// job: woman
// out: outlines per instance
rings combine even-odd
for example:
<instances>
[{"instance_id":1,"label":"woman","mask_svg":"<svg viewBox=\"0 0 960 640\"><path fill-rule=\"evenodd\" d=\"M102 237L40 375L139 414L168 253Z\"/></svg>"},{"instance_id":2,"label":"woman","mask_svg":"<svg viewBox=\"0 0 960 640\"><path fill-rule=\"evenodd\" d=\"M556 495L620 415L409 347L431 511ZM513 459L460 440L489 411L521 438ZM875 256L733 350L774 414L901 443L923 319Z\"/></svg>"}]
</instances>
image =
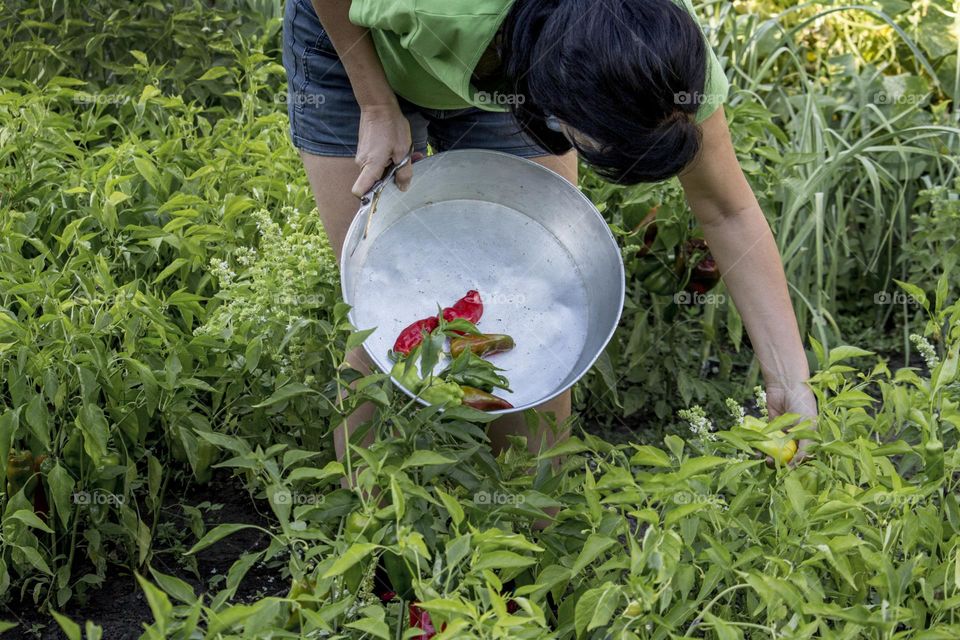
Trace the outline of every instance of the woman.
<instances>
[{"instance_id":1,"label":"woman","mask_svg":"<svg viewBox=\"0 0 960 640\"><path fill-rule=\"evenodd\" d=\"M687 0L405 0L288 0L284 24L284 64L288 73L291 135L301 154L326 232L338 256L359 200L391 163L399 162L411 148L424 155L428 141L436 152L459 148L495 149L532 159L577 184L577 154L604 177L622 184L659 181L678 176L743 319L762 368L771 416L787 412L815 416L815 400L806 385L808 369L777 248L763 214L739 166L721 107L729 89L722 67L706 43ZM529 435L520 415L498 419L488 430L495 451L506 447L508 434ZM569 391L538 408L563 422L570 414ZM527 440L533 451L552 444L558 436L543 426ZM408 165L395 175L400 189L408 187L415 167ZM370 413L359 410L349 421L353 426L368 418ZM366 368L358 354L348 356L360 370ZM343 435L337 437L338 456L344 453Z\"/></svg>"}]
</instances>

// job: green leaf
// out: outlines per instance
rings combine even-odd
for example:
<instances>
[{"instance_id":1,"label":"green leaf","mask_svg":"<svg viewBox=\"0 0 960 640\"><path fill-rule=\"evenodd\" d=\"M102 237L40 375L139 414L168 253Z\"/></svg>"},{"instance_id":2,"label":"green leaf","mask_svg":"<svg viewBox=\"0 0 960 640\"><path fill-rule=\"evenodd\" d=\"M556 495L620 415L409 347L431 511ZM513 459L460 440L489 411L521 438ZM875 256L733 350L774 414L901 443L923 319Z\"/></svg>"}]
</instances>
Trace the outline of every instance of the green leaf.
<instances>
[{"instance_id":1,"label":"green leaf","mask_svg":"<svg viewBox=\"0 0 960 640\"><path fill-rule=\"evenodd\" d=\"M211 81L216 80L230 73L229 70L222 66L214 66L209 69L201 76L196 81Z\"/></svg>"},{"instance_id":2,"label":"green leaf","mask_svg":"<svg viewBox=\"0 0 960 640\"><path fill-rule=\"evenodd\" d=\"M584 632L607 624L615 611L617 602L619 598L619 589L609 582L607 582L600 586L586 591L577 602L575 608L575 628L577 638L582 637Z\"/></svg>"},{"instance_id":3,"label":"green leaf","mask_svg":"<svg viewBox=\"0 0 960 640\"><path fill-rule=\"evenodd\" d=\"M75 486L75 481L69 473L58 461L47 475L47 479L57 515L64 528L66 528L72 514L72 497Z\"/></svg>"},{"instance_id":4,"label":"green leaf","mask_svg":"<svg viewBox=\"0 0 960 640\"><path fill-rule=\"evenodd\" d=\"M345 350L348 352L360 346L376 329L375 328L352 332L348 337L346 341Z\"/></svg>"},{"instance_id":5,"label":"green leaf","mask_svg":"<svg viewBox=\"0 0 960 640\"><path fill-rule=\"evenodd\" d=\"M39 571L47 575L54 575L48 564L35 548L30 546L20 546L19 549L24 555L33 567L34 566Z\"/></svg>"},{"instance_id":6,"label":"green leaf","mask_svg":"<svg viewBox=\"0 0 960 640\"><path fill-rule=\"evenodd\" d=\"M342 574L376 549L379 545L371 543L355 543L344 554L339 557L327 571L323 575L323 579L334 577Z\"/></svg>"},{"instance_id":7,"label":"green leaf","mask_svg":"<svg viewBox=\"0 0 960 640\"><path fill-rule=\"evenodd\" d=\"M189 262L186 258L178 258L174 260L165 268L159 273L153 281L153 284L157 284L165 280L177 272L181 268Z\"/></svg>"},{"instance_id":8,"label":"green leaf","mask_svg":"<svg viewBox=\"0 0 960 640\"><path fill-rule=\"evenodd\" d=\"M931 386L931 394L934 394L948 385L952 384L957 377L958 373L958 365L960 365L960 342L957 342L948 352L944 360L938 366L932 375Z\"/></svg>"},{"instance_id":9,"label":"green leaf","mask_svg":"<svg viewBox=\"0 0 960 640\"><path fill-rule=\"evenodd\" d=\"M185 604L192 604L197 598L192 588L188 583L176 577L162 573L150 566L149 570L154 579L164 591Z\"/></svg>"},{"instance_id":10,"label":"green leaf","mask_svg":"<svg viewBox=\"0 0 960 640\"><path fill-rule=\"evenodd\" d=\"M854 346L844 345L833 348L829 352L828 367L848 359L875 355L874 353Z\"/></svg>"},{"instance_id":11,"label":"green leaf","mask_svg":"<svg viewBox=\"0 0 960 640\"><path fill-rule=\"evenodd\" d=\"M572 436L556 445L539 455L537 459L540 460L561 456L575 454L590 451L590 449L579 437Z\"/></svg>"},{"instance_id":12,"label":"green leaf","mask_svg":"<svg viewBox=\"0 0 960 640\"><path fill-rule=\"evenodd\" d=\"M527 567L536 563L536 559L518 554L514 552L505 550L499 550L482 553L478 561L473 564L470 568L472 571L479 572L485 569L496 569L519 568Z\"/></svg>"},{"instance_id":13,"label":"green leaf","mask_svg":"<svg viewBox=\"0 0 960 640\"><path fill-rule=\"evenodd\" d=\"M477 613L474 607L469 603L447 598L438 598L429 600L420 603L419 607L432 613L440 613L449 617L456 616L460 616L468 618L474 618Z\"/></svg>"},{"instance_id":14,"label":"green leaf","mask_svg":"<svg viewBox=\"0 0 960 640\"><path fill-rule=\"evenodd\" d=\"M615 544L615 540L608 537L595 534L591 534L586 541L571 569L572 574L578 574L590 564L601 554Z\"/></svg>"},{"instance_id":15,"label":"green leaf","mask_svg":"<svg viewBox=\"0 0 960 640\"><path fill-rule=\"evenodd\" d=\"M159 629L163 632L172 614L173 607L165 593L151 583L137 572L136 578L142 589L154 618Z\"/></svg>"},{"instance_id":16,"label":"green leaf","mask_svg":"<svg viewBox=\"0 0 960 640\"><path fill-rule=\"evenodd\" d=\"M102 410L98 406L87 403L82 405L76 420L77 425L83 435L83 446L86 453L93 461L95 465L99 465L101 459L107 452L107 445L109 437L109 426Z\"/></svg>"},{"instance_id":17,"label":"green leaf","mask_svg":"<svg viewBox=\"0 0 960 640\"><path fill-rule=\"evenodd\" d=\"M636 451L630 460L631 464L640 466L667 467L672 466L670 458L663 450L656 447L643 445L645 446L636 446Z\"/></svg>"},{"instance_id":18,"label":"green leaf","mask_svg":"<svg viewBox=\"0 0 960 640\"><path fill-rule=\"evenodd\" d=\"M68 617L55 611L51 610L50 614L55 620L69 640L82 640L82 635L80 626Z\"/></svg>"},{"instance_id":19,"label":"green leaf","mask_svg":"<svg viewBox=\"0 0 960 640\"><path fill-rule=\"evenodd\" d=\"M425 450L418 450L413 452L401 465L401 469L420 466L448 464L457 463L456 459L450 458L434 452Z\"/></svg>"},{"instance_id":20,"label":"green leaf","mask_svg":"<svg viewBox=\"0 0 960 640\"><path fill-rule=\"evenodd\" d=\"M435 488L435 492L438 494L453 522L454 526L459 526L464 519L465 513L459 501L439 488Z\"/></svg>"},{"instance_id":21,"label":"green leaf","mask_svg":"<svg viewBox=\"0 0 960 640\"><path fill-rule=\"evenodd\" d=\"M339 477L345 475L345 470L341 462L331 461L322 468L310 467L301 467L293 470L287 477L287 482L293 482L307 480L313 480L318 481L325 480L331 477Z\"/></svg>"},{"instance_id":22,"label":"green leaf","mask_svg":"<svg viewBox=\"0 0 960 640\"><path fill-rule=\"evenodd\" d=\"M256 528L255 526L244 524L231 524L221 524L205 534L191 549L186 552L186 555L191 555L238 531L249 528Z\"/></svg>"},{"instance_id":23,"label":"green leaf","mask_svg":"<svg viewBox=\"0 0 960 640\"><path fill-rule=\"evenodd\" d=\"M244 367L247 372L253 372L257 367L259 363L262 351L263 342L261 337L259 336L250 341L246 348L244 357L245 361Z\"/></svg>"},{"instance_id":24,"label":"green leaf","mask_svg":"<svg viewBox=\"0 0 960 640\"><path fill-rule=\"evenodd\" d=\"M52 529L43 522L32 510L25 509L21 509L6 517L7 521L11 519L21 521L26 525L33 528L38 529L47 533L54 533Z\"/></svg>"},{"instance_id":25,"label":"green leaf","mask_svg":"<svg viewBox=\"0 0 960 640\"><path fill-rule=\"evenodd\" d=\"M367 617L347 624L344 626L355 629L383 640L391 640L390 630L385 621Z\"/></svg>"},{"instance_id":26,"label":"green leaf","mask_svg":"<svg viewBox=\"0 0 960 640\"><path fill-rule=\"evenodd\" d=\"M157 189L160 187L160 175L153 163L148 159L140 156L136 156L132 159L137 170L152 188Z\"/></svg>"},{"instance_id":27,"label":"green leaf","mask_svg":"<svg viewBox=\"0 0 960 640\"><path fill-rule=\"evenodd\" d=\"M252 406L255 408L262 408L272 406L279 403L287 401L293 398L308 394L315 395L320 395L319 392L299 382L291 382L276 390L268 399L261 403Z\"/></svg>"}]
</instances>

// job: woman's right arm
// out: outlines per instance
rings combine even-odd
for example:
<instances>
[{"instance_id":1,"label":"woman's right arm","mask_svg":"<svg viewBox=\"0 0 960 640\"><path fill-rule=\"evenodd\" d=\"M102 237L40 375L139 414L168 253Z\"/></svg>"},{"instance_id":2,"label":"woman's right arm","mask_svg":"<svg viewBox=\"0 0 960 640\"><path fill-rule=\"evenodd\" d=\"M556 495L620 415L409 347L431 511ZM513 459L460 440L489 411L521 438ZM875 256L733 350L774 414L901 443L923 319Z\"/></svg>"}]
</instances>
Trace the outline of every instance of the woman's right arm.
<instances>
[{"instance_id":1,"label":"woman's right arm","mask_svg":"<svg viewBox=\"0 0 960 640\"><path fill-rule=\"evenodd\" d=\"M411 138L409 123L401 112L396 96L389 84L369 31L350 22L349 17L350 0L311 0L320 21L331 40L345 68L361 111L358 147L356 161L362 172L351 190L358 198L368 191L392 162L399 163L410 150ZM406 190L412 176L412 166L409 164L396 173L396 182L402 190Z\"/></svg>"}]
</instances>

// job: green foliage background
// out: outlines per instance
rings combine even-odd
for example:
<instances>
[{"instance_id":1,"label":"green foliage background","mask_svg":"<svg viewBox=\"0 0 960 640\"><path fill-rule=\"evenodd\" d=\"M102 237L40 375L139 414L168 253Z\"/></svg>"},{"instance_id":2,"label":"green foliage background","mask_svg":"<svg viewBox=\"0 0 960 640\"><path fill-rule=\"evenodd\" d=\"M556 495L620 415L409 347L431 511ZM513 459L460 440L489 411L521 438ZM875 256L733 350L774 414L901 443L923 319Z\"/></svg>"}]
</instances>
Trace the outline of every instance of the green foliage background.
<instances>
[{"instance_id":1,"label":"green foliage background","mask_svg":"<svg viewBox=\"0 0 960 640\"><path fill-rule=\"evenodd\" d=\"M809 334L821 410L818 458L799 470L770 470L748 455L752 436L725 417L724 398L746 402L758 376L738 314L727 301L678 308L631 277L622 328L594 371L576 389L578 438L534 461L519 448L495 460L484 443L482 414L412 408L379 376L369 376L346 398L341 393L358 374L343 367L342 352L361 341L338 304L337 275L298 157L287 139L285 77L279 62L280 2L2 2L0 11L0 306L0 459L24 449L48 458L23 490L4 492L0 597L54 611L88 595L118 566L137 572L156 619L145 637L298 637L326 629L340 637L394 637L400 610L369 598L372 559L388 551L403 559L419 601L448 625L447 637L956 637L958 509L955 495L958 319L955 270L958 254L957 6L944 0L858 4L705 1L698 7L735 88L726 110L741 161L777 236L804 331ZM205 483L218 463L269 504L276 519L270 547L241 556L222 587L200 597L178 579L151 570L169 487L185 479ZM630 275L636 274L637 224L658 204L662 229L654 251L665 258L696 231L677 184L616 188L585 172L581 185L619 234ZM345 467L333 461L330 432L359 402L375 402L377 445L353 451ZM248 606L231 602L238 584L254 562L269 562L293 587ZM910 333L926 334L939 357L918 370L867 364L872 355L842 345L853 342L911 361ZM358 461L367 465L360 484L390 493L385 509L336 484ZM675 411L696 402L705 406L717 439L693 435ZM545 507L559 509L556 525L539 535L529 528ZM511 579L520 610L509 615L499 587ZM343 519L353 512L369 517L369 526L347 533ZM80 492L117 495L109 505L78 501ZM237 530L228 526L207 532L198 549ZM44 520L35 514L36 490L50 503ZM878 294L912 296L902 304L878 304ZM302 494L323 499L295 506L282 497ZM503 505L477 501L483 495L509 497ZM59 619L69 638L83 633ZM561 474L549 462L563 455Z\"/></svg>"}]
</instances>

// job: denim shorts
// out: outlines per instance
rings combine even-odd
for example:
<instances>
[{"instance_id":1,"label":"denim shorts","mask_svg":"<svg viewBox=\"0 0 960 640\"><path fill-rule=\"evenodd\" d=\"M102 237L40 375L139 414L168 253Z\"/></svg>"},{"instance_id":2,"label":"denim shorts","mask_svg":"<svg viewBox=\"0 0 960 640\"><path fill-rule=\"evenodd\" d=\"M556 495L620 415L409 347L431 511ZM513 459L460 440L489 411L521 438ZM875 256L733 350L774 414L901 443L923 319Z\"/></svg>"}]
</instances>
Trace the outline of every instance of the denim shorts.
<instances>
[{"instance_id":1,"label":"denim shorts","mask_svg":"<svg viewBox=\"0 0 960 640\"><path fill-rule=\"evenodd\" d=\"M301 150L319 156L352 157L357 153L360 112L348 75L309 0L287 0L283 24L283 60L288 82L287 104L291 136L294 146ZM419 107L398 96L399 105L410 123L415 150L425 153L428 143L435 152L467 148L496 150L527 158L550 155L522 132L511 113L485 111L474 107L455 110L438 110Z\"/></svg>"}]
</instances>

